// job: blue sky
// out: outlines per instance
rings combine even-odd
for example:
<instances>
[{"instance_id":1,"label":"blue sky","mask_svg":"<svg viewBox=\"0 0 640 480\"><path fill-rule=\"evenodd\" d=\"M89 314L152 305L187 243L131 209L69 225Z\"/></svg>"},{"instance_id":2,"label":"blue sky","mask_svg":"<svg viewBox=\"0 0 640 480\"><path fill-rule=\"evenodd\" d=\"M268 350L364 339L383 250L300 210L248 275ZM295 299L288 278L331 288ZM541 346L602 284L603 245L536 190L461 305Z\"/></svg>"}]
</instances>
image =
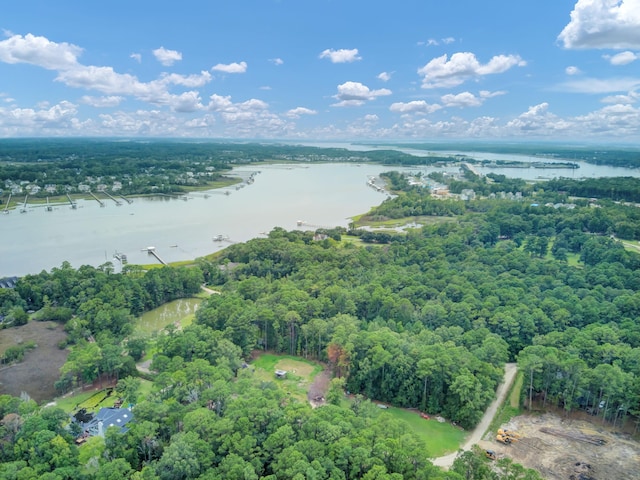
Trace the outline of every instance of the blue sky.
<instances>
[{"instance_id":1,"label":"blue sky","mask_svg":"<svg viewBox=\"0 0 640 480\"><path fill-rule=\"evenodd\" d=\"M0 137L51 136L170 137L249 139L422 141L456 139L640 142L640 0L393 0L226 0L149 1L21 0L3 4L0 17Z\"/></svg>"}]
</instances>

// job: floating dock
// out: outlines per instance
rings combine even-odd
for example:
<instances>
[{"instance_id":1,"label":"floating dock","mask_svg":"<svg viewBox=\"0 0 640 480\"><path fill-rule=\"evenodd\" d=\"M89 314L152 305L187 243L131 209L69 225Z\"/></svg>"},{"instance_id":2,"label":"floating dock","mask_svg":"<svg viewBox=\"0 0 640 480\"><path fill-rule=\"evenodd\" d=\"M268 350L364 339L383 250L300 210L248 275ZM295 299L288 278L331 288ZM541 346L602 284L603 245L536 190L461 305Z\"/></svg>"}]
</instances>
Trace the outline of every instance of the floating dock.
<instances>
[{"instance_id":1,"label":"floating dock","mask_svg":"<svg viewBox=\"0 0 640 480\"><path fill-rule=\"evenodd\" d=\"M123 253L120 253L116 251L113 256L116 259L123 265L127 264L128 260L127 259L127 255Z\"/></svg>"},{"instance_id":2,"label":"floating dock","mask_svg":"<svg viewBox=\"0 0 640 480\"><path fill-rule=\"evenodd\" d=\"M385 193L385 189L382 187L378 186L375 182L375 177L370 177L367 182L367 185L377 191L381 193Z\"/></svg>"}]
</instances>

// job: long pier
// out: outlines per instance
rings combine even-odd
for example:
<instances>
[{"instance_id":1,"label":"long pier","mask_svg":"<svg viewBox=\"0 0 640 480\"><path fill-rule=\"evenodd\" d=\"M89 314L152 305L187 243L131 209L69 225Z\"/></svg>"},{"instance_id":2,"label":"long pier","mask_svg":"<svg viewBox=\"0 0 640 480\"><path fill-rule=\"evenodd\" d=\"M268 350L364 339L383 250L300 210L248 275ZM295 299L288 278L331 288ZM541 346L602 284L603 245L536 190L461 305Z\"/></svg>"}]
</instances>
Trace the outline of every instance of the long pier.
<instances>
[{"instance_id":1,"label":"long pier","mask_svg":"<svg viewBox=\"0 0 640 480\"><path fill-rule=\"evenodd\" d=\"M52 211L53 209L53 208L49 201L49 197L47 195L46 200L46 211Z\"/></svg>"},{"instance_id":2,"label":"long pier","mask_svg":"<svg viewBox=\"0 0 640 480\"><path fill-rule=\"evenodd\" d=\"M103 190L102 193L103 193L112 200L114 201L117 206L121 206L121 203L115 198L106 191Z\"/></svg>"},{"instance_id":3,"label":"long pier","mask_svg":"<svg viewBox=\"0 0 640 480\"><path fill-rule=\"evenodd\" d=\"M10 192L9 195L7 202L3 211L3 213L8 214L9 212L9 210L8 210L11 200L12 195Z\"/></svg>"},{"instance_id":4,"label":"long pier","mask_svg":"<svg viewBox=\"0 0 640 480\"><path fill-rule=\"evenodd\" d=\"M25 195L24 203L23 206L20 211L22 213L27 213L27 203L28 195Z\"/></svg>"},{"instance_id":5,"label":"long pier","mask_svg":"<svg viewBox=\"0 0 640 480\"><path fill-rule=\"evenodd\" d=\"M129 204L132 204L133 202L133 201L129 199L122 195L119 195L120 197L121 198Z\"/></svg>"},{"instance_id":6,"label":"long pier","mask_svg":"<svg viewBox=\"0 0 640 480\"><path fill-rule=\"evenodd\" d=\"M93 192L89 192L90 195L99 203L101 207L104 207L105 205L105 203L98 198Z\"/></svg>"},{"instance_id":7,"label":"long pier","mask_svg":"<svg viewBox=\"0 0 640 480\"><path fill-rule=\"evenodd\" d=\"M77 204L73 201L68 193L66 195L68 200L70 204L72 209L76 209L77 208Z\"/></svg>"},{"instance_id":8,"label":"long pier","mask_svg":"<svg viewBox=\"0 0 640 480\"><path fill-rule=\"evenodd\" d=\"M150 246L145 249L148 253L149 254L154 256L161 264L166 266L168 264L156 253L155 248L156 247Z\"/></svg>"}]
</instances>

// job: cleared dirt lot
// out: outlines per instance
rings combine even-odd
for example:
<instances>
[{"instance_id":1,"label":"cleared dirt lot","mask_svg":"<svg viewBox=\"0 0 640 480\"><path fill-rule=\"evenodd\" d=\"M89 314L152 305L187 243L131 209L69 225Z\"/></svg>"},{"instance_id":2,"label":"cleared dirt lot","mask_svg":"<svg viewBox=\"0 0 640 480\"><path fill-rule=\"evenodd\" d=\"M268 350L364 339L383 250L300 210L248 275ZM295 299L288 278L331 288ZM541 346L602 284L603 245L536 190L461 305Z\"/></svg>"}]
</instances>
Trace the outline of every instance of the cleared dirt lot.
<instances>
[{"instance_id":1,"label":"cleared dirt lot","mask_svg":"<svg viewBox=\"0 0 640 480\"><path fill-rule=\"evenodd\" d=\"M18 327L5 329L0 331L0 352L4 352L8 347L21 344L28 341L34 341L38 347L27 352L22 362L0 369L0 394L9 394L18 397L23 391L30 395L32 399L39 403L53 399L56 394L54 383L60 375L59 369L65 362L69 352L58 348L58 343L67 337L62 326L52 322L42 322L30 321L26 325Z\"/></svg>"},{"instance_id":2,"label":"cleared dirt lot","mask_svg":"<svg viewBox=\"0 0 640 480\"><path fill-rule=\"evenodd\" d=\"M555 480L628 480L640 478L640 443L634 440L627 434L613 431L602 425L600 420L567 419L557 415L549 413L535 416L522 415L514 418L501 428L517 431L521 435L520 439L509 446L498 443L495 439L495 432L489 432L480 443L481 448L495 450L499 456L506 456L527 467L539 471L546 479Z\"/></svg>"}]
</instances>

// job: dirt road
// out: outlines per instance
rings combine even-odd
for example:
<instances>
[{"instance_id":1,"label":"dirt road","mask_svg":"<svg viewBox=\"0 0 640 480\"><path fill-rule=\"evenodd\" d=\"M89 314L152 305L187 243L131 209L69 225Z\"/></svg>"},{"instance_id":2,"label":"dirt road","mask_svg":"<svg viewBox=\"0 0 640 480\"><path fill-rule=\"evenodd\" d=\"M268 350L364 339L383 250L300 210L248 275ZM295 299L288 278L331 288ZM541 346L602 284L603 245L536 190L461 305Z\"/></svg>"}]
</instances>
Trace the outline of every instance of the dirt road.
<instances>
[{"instance_id":1,"label":"dirt road","mask_svg":"<svg viewBox=\"0 0 640 480\"><path fill-rule=\"evenodd\" d=\"M464 451L470 450L473 445L479 443L492 421L498 409L502 404L514 380L517 370L515 363L507 363L505 366L505 372L503 381L499 386L496 393L496 398L489 406L485 412L481 420L461 448ZM451 454L433 459L433 464L442 467L446 469L451 467L457 455L457 452Z\"/></svg>"}]
</instances>

